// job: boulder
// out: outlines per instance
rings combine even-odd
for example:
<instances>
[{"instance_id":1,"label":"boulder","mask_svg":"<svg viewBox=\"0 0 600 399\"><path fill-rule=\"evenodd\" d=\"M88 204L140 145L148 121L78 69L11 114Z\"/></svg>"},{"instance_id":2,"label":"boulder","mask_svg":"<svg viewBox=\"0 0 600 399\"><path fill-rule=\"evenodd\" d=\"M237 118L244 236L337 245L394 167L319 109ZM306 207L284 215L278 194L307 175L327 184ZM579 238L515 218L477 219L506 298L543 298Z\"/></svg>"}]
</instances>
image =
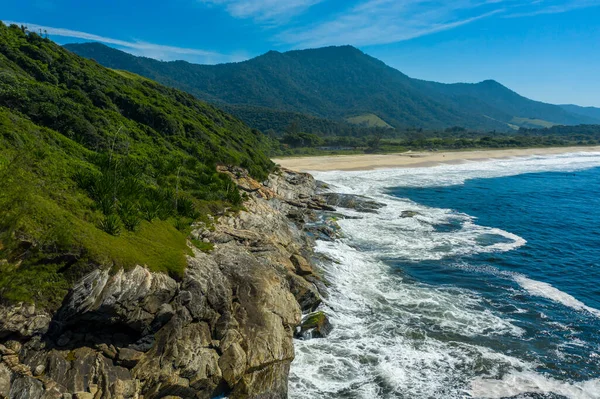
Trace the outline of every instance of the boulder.
<instances>
[{"instance_id":1,"label":"boulder","mask_svg":"<svg viewBox=\"0 0 600 399\"><path fill-rule=\"evenodd\" d=\"M305 258L298 254L293 254L290 259L295 267L296 274L301 276L305 276L314 274L312 266Z\"/></svg>"},{"instance_id":2,"label":"boulder","mask_svg":"<svg viewBox=\"0 0 600 399\"><path fill-rule=\"evenodd\" d=\"M297 338L307 339L316 338L323 338L330 334L333 328L327 316L323 311L319 311L314 313L310 314L303 320L301 324L297 329L295 334Z\"/></svg>"}]
</instances>

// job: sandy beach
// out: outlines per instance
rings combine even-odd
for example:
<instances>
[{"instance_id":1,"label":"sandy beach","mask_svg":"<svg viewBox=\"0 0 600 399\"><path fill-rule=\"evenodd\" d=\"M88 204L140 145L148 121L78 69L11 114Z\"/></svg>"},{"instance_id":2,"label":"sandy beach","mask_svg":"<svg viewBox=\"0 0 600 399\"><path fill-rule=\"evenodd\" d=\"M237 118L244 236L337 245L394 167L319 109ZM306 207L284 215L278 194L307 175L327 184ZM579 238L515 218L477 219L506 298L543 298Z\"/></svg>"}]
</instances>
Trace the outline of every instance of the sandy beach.
<instances>
[{"instance_id":1,"label":"sandy beach","mask_svg":"<svg viewBox=\"0 0 600 399\"><path fill-rule=\"evenodd\" d=\"M600 152L600 146L566 147L544 148L508 149L465 151L411 152L388 154L370 154L323 156L295 157L272 159L276 164L289 169L297 171L368 170L386 168L411 167L420 167L433 166L445 163L458 163L469 161L515 157L556 154L579 152Z\"/></svg>"}]
</instances>

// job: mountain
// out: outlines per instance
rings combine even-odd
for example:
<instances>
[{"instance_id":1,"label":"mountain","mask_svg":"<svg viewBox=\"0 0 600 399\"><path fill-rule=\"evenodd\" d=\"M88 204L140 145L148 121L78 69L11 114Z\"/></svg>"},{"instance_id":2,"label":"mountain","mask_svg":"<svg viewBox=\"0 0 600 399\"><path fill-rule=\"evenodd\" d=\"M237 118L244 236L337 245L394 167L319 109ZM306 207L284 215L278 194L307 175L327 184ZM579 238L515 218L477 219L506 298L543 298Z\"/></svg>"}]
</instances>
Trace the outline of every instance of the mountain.
<instances>
[{"instance_id":1,"label":"mountain","mask_svg":"<svg viewBox=\"0 0 600 399\"><path fill-rule=\"evenodd\" d=\"M377 120L378 126L438 128L460 126L476 129L493 129L506 130L523 126L593 123L592 118L571 113L560 107L527 99L494 81L487 81L476 84L454 84L448 85L414 79L351 46L331 47L282 53L273 51L244 62L218 65L198 65L181 61L165 62L134 56L98 43L66 44L67 49L85 57L93 59L110 68L128 70L189 92L197 97L213 103L235 106L241 113L234 113L255 127L265 130L269 125L255 123L260 117L247 118L254 112L243 108L250 107L305 114L341 122L357 117L361 120Z\"/></svg>"},{"instance_id":2,"label":"mountain","mask_svg":"<svg viewBox=\"0 0 600 399\"><path fill-rule=\"evenodd\" d=\"M196 218L207 218L207 214L240 208L242 199L230 178L216 171L216 164L238 165L247 168L253 176L263 180L274 166L265 153L269 143L263 134L252 130L237 119L181 91L166 87L132 73L110 70L72 53L34 33L27 33L16 27L0 25L0 301L34 301L40 309L59 306L70 285L94 266L127 268L146 264L151 270L181 277L188 252L185 233Z\"/></svg>"},{"instance_id":3,"label":"mountain","mask_svg":"<svg viewBox=\"0 0 600 399\"><path fill-rule=\"evenodd\" d=\"M594 119L596 123L600 124L600 108L594 107L583 107L575 105L570 104L568 105L560 105L563 109L572 114L578 115Z\"/></svg>"},{"instance_id":4,"label":"mountain","mask_svg":"<svg viewBox=\"0 0 600 399\"><path fill-rule=\"evenodd\" d=\"M463 83L453 84L444 84L422 81L421 83L435 92L443 94L463 107L470 109L474 113L480 113L514 125L526 127L545 127L543 121L550 125L560 124L565 125L575 125L585 123L593 123L594 121L585 116L575 114L563 109L559 106L531 100L522 96L493 80L487 80L476 84L467 84Z\"/></svg>"}]
</instances>

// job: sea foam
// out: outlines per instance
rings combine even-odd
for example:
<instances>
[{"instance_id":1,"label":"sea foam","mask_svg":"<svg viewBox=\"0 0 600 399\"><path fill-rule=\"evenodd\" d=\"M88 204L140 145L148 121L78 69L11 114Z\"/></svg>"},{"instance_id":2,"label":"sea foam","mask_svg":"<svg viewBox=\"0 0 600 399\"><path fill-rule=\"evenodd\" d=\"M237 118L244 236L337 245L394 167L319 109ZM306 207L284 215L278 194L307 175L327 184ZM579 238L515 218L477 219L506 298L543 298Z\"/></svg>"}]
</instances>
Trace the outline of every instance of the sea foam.
<instances>
[{"instance_id":1,"label":"sea foam","mask_svg":"<svg viewBox=\"0 0 600 399\"><path fill-rule=\"evenodd\" d=\"M554 156L498 160L422 168L388 169L373 171L315 173L315 177L330 184L335 192L366 195L386 205L378 213L364 214L348 209L339 210L350 218L339 220L345 238L334 242L317 242L316 251L335 261L323 265L325 276L331 284L329 295L321 307L330 315L334 330L328 338L296 342L296 357L290 373L290 397L295 399L310 398L427 398L502 397L530 392L551 392L577 399L598 398L598 380L576 383L556 381L536 371L538 365L530 360L523 360L492 348L495 337L509 337L519 340L525 332L506 315L497 313L476 292L449 286L433 286L405 279L386 261L420 262L473 254L511 251L527 244L523 238L501 229L478 225L475 218L449 209L433 208L389 195L387 189L394 187L429 187L463 184L467 179L499 177L533 172L577 170L600 166L600 154L579 153ZM507 273L503 277L513 280L530 295L542 296L574 309L593 313L598 311L545 283L537 282L517 273ZM402 211L411 210L414 217L402 217ZM494 273L506 273L490 267ZM487 346L472 342L490 342ZM514 313L526 312L515 307Z\"/></svg>"}]
</instances>

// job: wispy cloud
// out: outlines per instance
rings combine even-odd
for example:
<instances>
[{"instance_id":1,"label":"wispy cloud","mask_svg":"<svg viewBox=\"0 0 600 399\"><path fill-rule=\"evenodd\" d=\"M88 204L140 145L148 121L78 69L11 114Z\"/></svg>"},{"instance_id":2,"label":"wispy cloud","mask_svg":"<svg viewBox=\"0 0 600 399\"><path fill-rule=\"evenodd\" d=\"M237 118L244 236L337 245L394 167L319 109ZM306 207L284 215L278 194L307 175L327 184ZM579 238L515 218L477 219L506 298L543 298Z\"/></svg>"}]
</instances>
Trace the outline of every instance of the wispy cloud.
<instances>
[{"instance_id":1,"label":"wispy cloud","mask_svg":"<svg viewBox=\"0 0 600 399\"><path fill-rule=\"evenodd\" d=\"M600 6L600 0L539 0L526 3L517 8L511 13L506 16L509 17L515 18L520 17L526 17L545 14L556 14L563 13L574 10L593 7Z\"/></svg>"},{"instance_id":2,"label":"wispy cloud","mask_svg":"<svg viewBox=\"0 0 600 399\"><path fill-rule=\"evenodd\" d=\"M111 38L90 33L67 29L47 26L24 22L4 21L5 24L13 24L26 26L30 31L46 33L51 36L56 36L81 39L109 44L135 55L164 60L187 59L194 62L211 63L239 61L238 57L199 49L188 48L163 45L134 40L130 41Z\"/></svg>"},{"instance_id":3,"label":"wispy cloud","mask_svg":"<svg viewBox=\"0 0 600 399\"><path fill-rule=\"evenodd\" d=\"M455 0L451 2L439 0L368 0L354 6L328 20L319 23L307 29L293 29L285 31L279 35L278 39L282 42L296 45L300 47L312 47L343 44L368 45L387 44L411 39L433 33L455 28L504 11L504 0Z\"/></svg>"},{"instance_id":4,"label":"wispy cloud","mask_svg":"<svg viewBox=\"0 0 600 399\"><path fill-rule=\"evenodd\" d=\"M315 5L325 0L198 0L202 3L212 5L224 6L228 13L236 18L250 18L258 22L273 24L281 23L288 20L291 17L302 13L314 5Z\"/></svg>"},{"instance_id":5,"label":"wispy cloud","mask_svg":"<svg viewBox=\"0 0 600 399\"><path fill-rule=\"evenodd\" d=\"M328 17L308 27L287 29L276 36L278 42L299 47L317 47L327 45L351 44L361 46L387 44L408 40L427 35L456 28L476 21L494 16L521 17L540 14L559 13L600 5L600 0L456 0L452 1L440 0L362 0L343 11Z\"/></svg>"}]
</instances>

